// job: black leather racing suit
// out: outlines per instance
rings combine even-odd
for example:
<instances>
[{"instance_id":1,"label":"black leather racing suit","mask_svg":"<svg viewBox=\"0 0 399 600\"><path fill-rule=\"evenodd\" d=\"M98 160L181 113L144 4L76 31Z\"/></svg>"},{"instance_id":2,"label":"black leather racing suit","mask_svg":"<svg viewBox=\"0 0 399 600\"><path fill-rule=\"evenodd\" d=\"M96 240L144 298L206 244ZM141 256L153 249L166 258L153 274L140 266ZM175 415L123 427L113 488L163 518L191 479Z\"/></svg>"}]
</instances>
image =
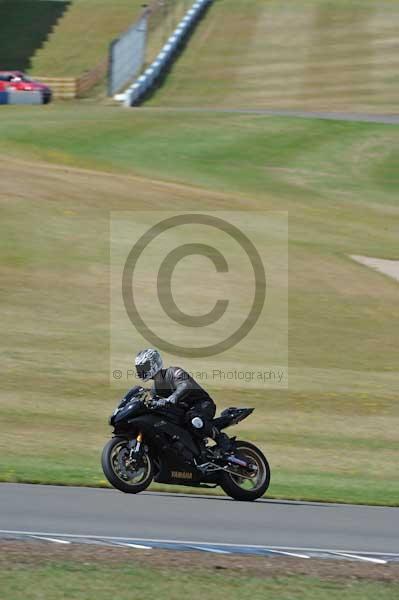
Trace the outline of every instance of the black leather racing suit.
<instances>
[{"instance_id":1,"label":"black leather racing suit","mask_svg":"<svg viewBox=\"0 0 399 600\"><path fill-rule=\"evenodd\" d=\"M168 398L168 404L179 406L183 405L186 411L187 424L192 432L203 437L210 437L217 441L225 438L225 434L221 434L216 428L212 426L212 420L215 416L216 406L214 402L207 392L185 371L178 367L170 367L166 369L162 369L154 376L153 381L152 394L161 398ZM191 424L192 419L197 416L200 417L204 424L203 428L199 430L192 427Z\"/></svg>"}]
</instances>

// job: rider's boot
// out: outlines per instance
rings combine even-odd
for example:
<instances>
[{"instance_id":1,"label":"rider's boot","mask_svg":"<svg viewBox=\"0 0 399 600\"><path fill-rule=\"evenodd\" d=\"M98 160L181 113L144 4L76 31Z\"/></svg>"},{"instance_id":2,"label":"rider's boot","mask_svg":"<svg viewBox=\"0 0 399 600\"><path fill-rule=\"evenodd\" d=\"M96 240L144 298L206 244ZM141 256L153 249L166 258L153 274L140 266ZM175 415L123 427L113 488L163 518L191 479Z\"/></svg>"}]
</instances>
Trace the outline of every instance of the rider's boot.
<instances>
[{"instance_id":1,"label":"rider's boot","mask_svg":"<svg viewBox=\"0 0 399 600\"><path fill-rule=\"evenodd\" d=\"M215 434L213 439L214 439L216 443L222 454L231 454L233 451L233 444L230 438L225 433L221 432L215 428Z\"/></svg>"}]
</instances>

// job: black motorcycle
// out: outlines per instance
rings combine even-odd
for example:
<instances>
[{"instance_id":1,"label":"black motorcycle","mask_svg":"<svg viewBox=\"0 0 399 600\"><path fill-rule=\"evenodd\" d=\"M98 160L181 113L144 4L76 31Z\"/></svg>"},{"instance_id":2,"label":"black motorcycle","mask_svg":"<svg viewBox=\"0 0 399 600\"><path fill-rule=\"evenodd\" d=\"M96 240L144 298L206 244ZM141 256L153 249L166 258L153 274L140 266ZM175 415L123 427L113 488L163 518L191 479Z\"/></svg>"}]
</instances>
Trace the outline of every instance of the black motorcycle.
<instances>
[{"instance_id":1,"label":"black motorcycle","mask_svg":"<svg viewBox=\"0 0 399 600\"><path fill-rule=\"evenodd\" d=\"M126 395L109 420L109 424L114 427L114 436L105 446L102 455L102 467L105 475L112 486L126 493L138 493L146 489L153 480L158 483L170 484L194 487L214 487L221 486L228 495L237 500L253 501L262 496L270 485L270 469L264 454L253 444L231 438L232 451L228 453L224 452L215 444L197 437L188 430L185 421L185 407L152 408L153 403L148 390L137 386ZM227 408L213 422L218 429L222 430L243 420L254 411L250 408Z\"/></svg>"}]
</instances>

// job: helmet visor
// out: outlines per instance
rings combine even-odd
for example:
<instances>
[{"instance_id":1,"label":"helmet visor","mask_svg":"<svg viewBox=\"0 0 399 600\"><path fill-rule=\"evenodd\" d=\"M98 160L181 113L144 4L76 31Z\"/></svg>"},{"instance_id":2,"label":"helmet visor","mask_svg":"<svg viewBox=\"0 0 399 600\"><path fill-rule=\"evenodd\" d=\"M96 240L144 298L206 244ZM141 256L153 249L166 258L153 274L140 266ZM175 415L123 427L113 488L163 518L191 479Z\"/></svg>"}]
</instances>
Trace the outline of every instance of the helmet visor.
<instances>
[{"instance_id":1,"label":"helmet visor","mask_svg":"<svg viewBox=\"0 0 399 600\"><path fill-rule=\"evenodd\" d=\"M151 365L150 361L146 361L146 362L136 365L136 369L137 375L140 379L145 380L149 378L151 371Z\"/></svg>"}]
</instances>

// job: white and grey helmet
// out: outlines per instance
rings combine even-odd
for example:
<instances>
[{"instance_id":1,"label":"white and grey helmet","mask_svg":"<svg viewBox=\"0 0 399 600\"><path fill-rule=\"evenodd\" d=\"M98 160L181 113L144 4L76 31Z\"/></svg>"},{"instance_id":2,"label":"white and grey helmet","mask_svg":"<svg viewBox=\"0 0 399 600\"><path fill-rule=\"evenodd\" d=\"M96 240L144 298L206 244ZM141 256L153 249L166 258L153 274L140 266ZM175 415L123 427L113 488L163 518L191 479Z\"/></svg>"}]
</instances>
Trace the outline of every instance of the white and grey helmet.
<instances>
[{"instance_id":1,"label":"white and grey helmet","mask_svg":"<svg viewBox=\"0 0 399 600\"><path fill-rule=\"evenodd\" d=\"M144 381L146 381L152 378L162 369L163 365L162 357L159 352L155 349L150 348L142 351L137 354L135 361L137 376Z\"/></svg>"}]
</instances>

